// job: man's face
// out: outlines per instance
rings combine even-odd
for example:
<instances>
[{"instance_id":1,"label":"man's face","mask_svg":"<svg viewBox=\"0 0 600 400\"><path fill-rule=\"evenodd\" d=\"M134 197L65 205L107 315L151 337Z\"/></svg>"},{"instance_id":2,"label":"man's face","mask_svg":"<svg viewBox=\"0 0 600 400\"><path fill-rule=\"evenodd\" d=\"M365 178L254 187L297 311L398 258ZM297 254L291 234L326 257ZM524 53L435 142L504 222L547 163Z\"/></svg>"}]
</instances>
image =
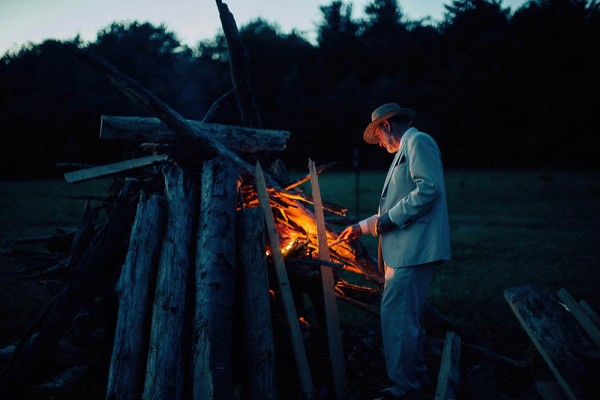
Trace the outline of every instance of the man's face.
<instances>
[{"instance_id":1,"label":"man's face","mask_svg":"<svg viewBox=\"0 0 600 400\"><path fill-rule=\"evenodd\" d=\"M385 121L377 127L376 127L375 131L375 135L379 142L379 146L383 147L390 153L395 153L399 148L400 141L398 137L394 133L392 130L392 125L387 121Z\"/></svg>"}]
</instances>

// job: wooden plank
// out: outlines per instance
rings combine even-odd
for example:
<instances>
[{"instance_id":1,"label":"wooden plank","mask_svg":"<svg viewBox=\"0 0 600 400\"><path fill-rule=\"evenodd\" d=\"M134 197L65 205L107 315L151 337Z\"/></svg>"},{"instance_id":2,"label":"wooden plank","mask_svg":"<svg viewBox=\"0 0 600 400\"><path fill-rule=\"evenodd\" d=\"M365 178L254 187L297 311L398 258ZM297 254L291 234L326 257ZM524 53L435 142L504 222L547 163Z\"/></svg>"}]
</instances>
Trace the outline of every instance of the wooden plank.
<instances>
[{"instance_id":1,"label":"wooden plank","mask_svg":"<svg viewBox=\"0 0 600 400\"><path fill-rule=\"evenodd\" d=\"M267 268L265 231L264 216L261 208L248 208L238 214L237 233L238 252L237 261L240 268L242 287L242 298L246 345L246 371L248 375L248 400L277 400L277 384L275 376L275 349L273 337Z\"/></svg>"},{"instance_id":2,"label":"wooden plank","mask_svg":"<svg viewBox=\"0 0 600 400\"><path fill-rule=\"evenodd\" d=\"M329 350L331 361L336 399L340 400L346 397L345 361L341 336L338 310L336 301L334 275L332 269L321 265L321 274L325 308ZM309 167L317 230L319 257L322 260L330 262L330 255L323 209L317 172L314 161L309 159Z\"/></svg>"},{"instance_id":3,"label":"wooden plank","mask_svg":"<svg viewBox=\"0 0 600 400\"><path fill-rule=\"evenodd\" d=\"M199 137L208 136L213 138L233 151L247 153L255 153L263 151L284 151L287 147L287 141L290 136L290 131L257 129L235 126L207 123L188 119L187 121ZM100 140L115 140L136 142L167 143L172 143L176 142L177 135L164 124L161 120L157 118L126 116L116 116L101 115Z\"/></svg>"},{"instance_id":4,"label":"wooden plank","mask_svg":"<svg viewBox=\"0 0 600 400\"><path fill-rule=\"evenodd\" d=\"M536 390L543 400L565 400L567 399L566 395L559 384L550 373L549 371L546 371L535 381L534 386Z\"/></svg>"},{"instance_id":5,"label":"wooden plank","mask_svg":"<svg viewBox=\"0 0 600 400\"><path fill-rule=\"evenodd\" d=\"M580 381L587 372L587 368L573 353L579 350L588 348L592 345L589 341L571 313L566 310L552 293L528 285L505 289L504 296L522 326L542 356L569 399L584 399Z\"/></svg>"},{"instance_id":6,"label":"wooden plank","mask_svg":"<svg viewBox=\"0 0 600 400\"><path fill-rule=\"evenodd\" d=\"M144 388L144 399L181 399L183 395L183 386L186 355L188 349L184 347L185 324L187 291L191 262L192 237L194 221L192 217L197 207L195 181L183 169L175 165L166 165L163 170L165 180L166 214L166 224L161 247L153 307L152 322Z\"/></svg>"},{"instance_id":7,"label":"wooden plank","mask_svg":"<svg viewBox=\"0 0 600 400\"><path fill-rule=\"evenodd\" d=\"M453 332L447 332L446 335L445 340L436 389L435 400L445 400L456 399L460 380L460 363L461 341L460 337Z\"/></svg>"},{"instance_id":8,"label":"wooden plank","mask_svg":"<svg viewBox=\"0 0 600 400\"><path fill-rule=\"evenodd\" d=\"M200 211L197 233L197 241L195 263L195 302L193 331L193 398L206 400L215 399L229 399L233 397L231 380L232 340L234 290L236 279L236 237L235 232L240 170L231 160L220 157L206 161L202 167Z\"/></svg>"},{"instance_id":9,"label":"wooden plank","mask_svg":"<svg viewBox=\"0 0 600 400\"><path fill-rule=\"evenodd\" d=\"M163 198L157 195L151 197L141 196L139 201L135 220L129 242L129 247L127 255L117 286L119 301L118 315L115 333L112 356L110 365L106 399L132 399L137 397L143 390L149 335L149 330L152 313L152 300L154 292L164 217Z\"/></svg>"},{"instance_id":10,"label":"wooden plank","mask_svg":"<svg viewBox=\"0 0 600 400\"><path fill-rule=\"evenodd\" d=\"M558 297L562 300L572 314L592 340L599 349L600 347L600 331L588 315L584 312L576 301L572 296L565 288L561 288L557 293Z\"/></svg>"},{"instance_id":11,"label":"wooden plank","mask_svg":"<svg viewBox=\"0 0 600 400\"><path fill-rule=\"evenodd\" d=\"M111 175L143 167L159 164L168 160L169 156L164 154L160 154L137 158L90 168L65 173L64 176L65 180L69 183L77 183L97 178Z\"/></svg>"},{"instance_id":12,"label":"wooden plank","mask_svg":"<svg viewBox=\"0 0 600 400\"><path fill-rule=\"evenodd\" d=\"M283 303L284 308L290 329L293 349L300 378L301 389L305 398L310 399L314 399L314 388L307 358L298 321L297 315L281 250L281 246L276 228L265 181L263 170L257 161L255 175L259 202L263 210L269 238L271 246L271 251Z\"/></svg>"},{"instance_id":13,"label":"wooden plank","mask_svg":"<svg viewBox=\"0 0 600 400\"><path fill-rule=\"evenodd\" d=\"M592 321L596 327L600 329L600 317L596 312L586 301L582 299L582 300L578 301L581 308L588 316Z\"/></svg>"}]
</instances>

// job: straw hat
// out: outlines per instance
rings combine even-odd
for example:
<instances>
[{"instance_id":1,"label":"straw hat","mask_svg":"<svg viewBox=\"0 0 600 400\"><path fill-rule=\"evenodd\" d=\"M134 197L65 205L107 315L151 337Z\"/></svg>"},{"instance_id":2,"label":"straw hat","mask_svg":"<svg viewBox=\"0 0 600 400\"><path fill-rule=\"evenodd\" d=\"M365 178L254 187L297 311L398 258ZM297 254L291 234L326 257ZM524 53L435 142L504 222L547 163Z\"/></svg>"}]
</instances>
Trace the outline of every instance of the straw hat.
<instances>
[{"instance_id":1,"label":"straw hat","mask_svg":"<svg viewBox=\"0 0 600 400\"><path fill-rule=\"evenodd\" d=\"M378 144L379 141L375 135L375 128L380 125L383 121L396 115L404 115L409 121L409 125L413 122L416 116L416 112L410 108L403 108L395 103L387 103L374 110L371 115L371 122L364 131L364 140L370 144Z\"/></svg>"}]
</instances>

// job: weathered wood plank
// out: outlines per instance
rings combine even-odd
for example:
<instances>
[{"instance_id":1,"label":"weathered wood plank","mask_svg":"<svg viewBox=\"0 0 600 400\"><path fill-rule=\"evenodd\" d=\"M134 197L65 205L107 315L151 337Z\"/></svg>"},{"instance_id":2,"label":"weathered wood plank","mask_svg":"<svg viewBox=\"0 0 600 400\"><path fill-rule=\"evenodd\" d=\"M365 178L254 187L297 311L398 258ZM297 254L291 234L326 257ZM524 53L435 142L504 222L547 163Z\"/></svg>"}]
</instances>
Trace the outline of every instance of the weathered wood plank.
<instances>
[{"instance_id":1,"label":"weathered wood plank","mask_svg":"<svg viewBox=\"0 0 600 400\"><path fill-rule=\"evenodd\" d=\"M152 323L144 389L144 399L182 399L184 371L184 319L186 311L186 293L190 264L190 255L192 248L193 216L197 207L195 182L184 170L174 165L168 165L163 168L165 180L165 190L167 202L166 215L166 228L163 235L153 307Z\"/></svg>"},{"instance_id":2,"label":"weathered wood plank","mask_svg":"<svg viewBox=\"0 0 600 400\"><path fill-rule=\"evenodd\" d=\"M600 329L600 317L592 307L583 299L579 301L579 304L582 309L588 316L593 322L596 327Z\"/></svg>"},{"instance_id":3,"label":"weathered wood plank","mask_svg":"<svg viewBox=\"0 0 600 400\"><path fill-rule=\"evenodd\" d=\"M263 210L274 263L284 308L290 329L293 349L300 378L301 389L306 400L314 398L314 388L304 345L298 321L296 310L291 291L284 261L272 211L263 172L259 163L257 163L255 175L260 206Z\"/></svg>"},{"instance_id":4,"label":"weathered wood plank","mask_svg":"<svg viewBox=\"0 0 600 400\"><path fill-rule=\"evenodd\" d=\"M540 375L534 384L536 390L543 400L566 400L567 397L559 383L556 381L548 370Z\"/></svg>"},{"instance_id":5,"label":"weathered wood plank","mask_svg":"<svg viewBox=\"0 0 600 400\"><path fill-rule=\"evenodd\" d=\"M569 399L580 399L584 398L582 391L580 380L587 372L587 368L573 353L578 350L588 348L592 345L587 339L571 313L566 310L552 293L529 286L512 287L505 290L504 296L521 324L567 395Z\"/></svg>"},{"instance_id":6,"label":"weathered wood plank","mask_svg":"<svg viewBox=\"0 0 600 400\"><path fill-rule=\"evenodd\" d=\"M261 208L244 209L238 216L237 232L238 254L237 258L240 269L242 288L242 299L246 340L246 355L249 390L248 394L249 400L272 400L277 399L277 388L275 376L275 354L270 307L270 300L267 269L266 249L264 216Z\"/></svg>"},{"instance_id":7,"label":"weathered wood plank","mask_svg":"<svg viewBox=\"0 0 600 400\"><path fill-rule=\"evenodd\" d=\"M435 398L437 400L447 400L456 399L460 380L460 364L461 342L460 337L453 332L447 332L446 334L444 346L437 383Z\"/></svg>"},{"instance_id":8,"label":"weathered wood plank","mask_svg":"<svg viewBox=\"0 0 600 400\"><path fill-rule=\"evenodd\" d=\"M131 170L154 165L167 161L170 156L163 154L158 155L154 155L127 160L95 167L65 173L64 177L67 183L77 183L101 177L105 177L111 175Z\"/></svg>"},{"instance_id":9,"label":"weathered wood plank","mask_svg":"<svg viewBox=\"0 0 600 400\"><path fill-rule=\"evenodd\" d=\"M584 312L576 301L573 297L565 288L561 288L557 293L558 297L562 300L572 314L592 340L599 349L600 347L600 330L594 323L588 315Z\"/></svg>"},{"instance_id":10,"label":"weathered wood plank","mask_svg":"<svg viewBox=\"0 0 600 400\"><path fill-rule=\"evenodd\" d=\"M129 242L129 249L117 287L119 298L119 307L112 356L110 365L106 398L116 400L137 399L143 390L153 298L164 217L163 198L157 195L149 197L142 195L139 201L135 220Z\"/></svg>"},{"instance_id":11,"label":"weathered wood plank","mask_svg":"<svg viewBox=\"0 0 600 400\"><path fill-rule=\"evenodd\" d=\"M187 121L196 132L201 132L201 136L208 136L212 137L233 151L245 153L255 153L263 151L282 151L286 149L290 131L257 129L235 126L207 123L188 119ZM158 118L101 115L100 140L114 140L135 142L139 143L146 142L168 144L175 142L177 135L171 130Z\"/></svg>"},{"instance_id":12,"label":"weathered wood plank","mask_svg":"<svg viewBox=\"0 0 600 400\"><path fill-rule=\"evenodd\" d=\"M224 158L215 158L204 163L202 173L200 214L197 237L197 247L195 261L195 304L193 328L193 399L231 399L233 395L231 384L231 365L234 287L236 269L235 246L235 215L239 186L240 170L233 162Z\"/></svg>"},{"instance_id":13,"label":"weathered wood plank","mask_svg":"<svg viewBox=\"0 0 600 400\"><path fill-rule=\"evenodd\" d=\"M331 268L322 266L320 270L321 274L326 317L326 324L328 336L329 351L331 359L332 370L336 399L340 400L346 397L345 361L341 336L338 309L336 301L334 276ZM314 161L309 160L309 167L317 230L319 257L321 260L330 261L329 247L323 209L317 172Z\"/></svg>"}]
</instances>

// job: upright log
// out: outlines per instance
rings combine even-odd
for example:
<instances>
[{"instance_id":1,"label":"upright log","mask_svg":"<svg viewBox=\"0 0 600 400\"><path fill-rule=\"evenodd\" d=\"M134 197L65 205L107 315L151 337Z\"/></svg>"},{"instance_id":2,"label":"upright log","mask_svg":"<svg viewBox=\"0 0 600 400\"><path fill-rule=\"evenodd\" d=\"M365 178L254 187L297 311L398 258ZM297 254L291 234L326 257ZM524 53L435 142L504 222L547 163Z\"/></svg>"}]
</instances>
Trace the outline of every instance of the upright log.
<instances>
[{"instance_id":1,"label":"upright log","mask_svg":"<svg viewBox=\"0 0 600 400\"><path fill-rule=\"evenodd\" d=\"M246 339L246 370L248 374L249 388L249 400L273 400L277 398L275 376L275 368L274 345L270 310L269 289L267 271L264 219L262 210L257 208L243 210L238 216L237 233L238 253L238 263L243 284L241 288Z\"/></svg>"},{"instance_id":2,"label":"upright log","mask_svg":"<svg viewBox=\"0 0 600 400\"><path fill-rule=\"evenodd\" d=\"M202 173L202 187L200 220L198 226L198 239L195 266L195 275L196 295L192 339L194 344L193 365L193 397L198 400L221 399L225 400L231 398L233 394L231 387L231 349L235 263L235 213L238 196L240 171L234 163L224 158L216 158L205 162Z\"/></svg>"},{"instance_id":3,"label":"upright log","mask_svg":"<svg viewBox=\"0 0 600 400\"><path fill-rule=\"evenodd\" d=\"M128 252L117 287L119 298L119 308L111 362L110 366L106 398L110 400L120 400L139 399L143 391L153 296L155 287L164 216L163 199L157 195L149 197L141 195L130 239Z\"/></svg>"},{"instance_id":4,"label":"upright log","mask_svg":"<svg viewBox=\"0 0 600 400\"><path fill-rule=\"evenodd\" d=\"M332 269L327 267L321 266L322 289L323 289L329 349L330 354L336 399L340 400L346 397L345 360L343 350L343 346L340 329L339 317L335 293L335 283ZM317 172L314 161L309 160L309 166L317 229L319 257L321 260L330 261L329 245L328 242Z\"/></svg>"},{"instance_id":5,"label":"upright log","mask_svg":"<svg viewBox=\"0 0 600 400\"><path fill-rule=\"evenodd\" d=\"M174 165L168 165L163 168L167 203L166 222L166 231L163 237L153 309L152 323L144 389L144 399L181 399L184 374L184 318L186 310L186 293L190 262L190 254L193 248L192 237L194 216L196 212L196 186L191 177L182 169Z\"/></svg>"}]
</instances>

